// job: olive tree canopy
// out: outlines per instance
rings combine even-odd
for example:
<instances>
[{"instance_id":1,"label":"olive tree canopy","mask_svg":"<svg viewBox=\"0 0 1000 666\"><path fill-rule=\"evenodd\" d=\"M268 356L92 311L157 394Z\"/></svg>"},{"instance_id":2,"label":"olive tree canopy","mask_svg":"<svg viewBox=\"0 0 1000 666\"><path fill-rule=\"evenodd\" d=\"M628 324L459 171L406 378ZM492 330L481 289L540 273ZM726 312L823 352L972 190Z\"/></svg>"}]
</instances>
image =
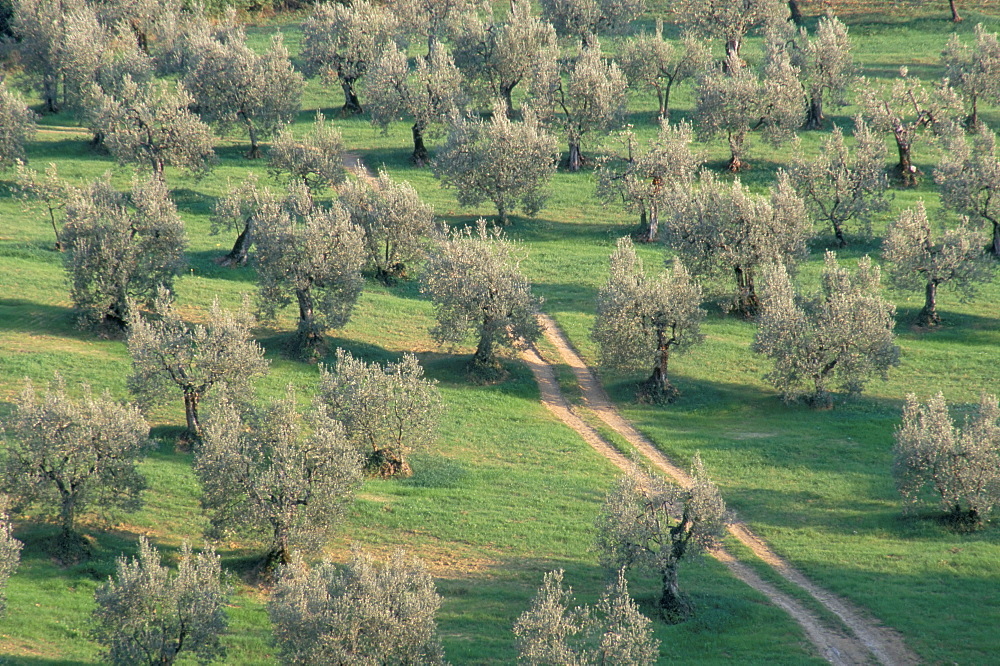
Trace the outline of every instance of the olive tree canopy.
<instances>
[{"instance_id":1,"label":"olive tree canopy","mask_svg":"<svg viewBox=\"0 0 1000 666\"><path fill-rule=\"evenodd\" d=\"M987 223L992 227L991 241L988 245L989 252L996 257L1000 257L1000 179L1000 156L997 151L995 134L982 125L970 141L961 130L946 135L941 158L934 171L935 181L940 186L941 202L945 208Z\"/></svg>"},{"instance_id":2,"label":"olive tree canopy","mask_svg":"<svg viewBox=\"0 0 1000 666\"><path fill-rule=\"evenodd\" d=\"M35 114L29 110L22 100L8 89L5 82L0 81L0 169L8 167L20 160L25 160L24 144L33 137L36 129Z\"/></svg>"}]
</instances>

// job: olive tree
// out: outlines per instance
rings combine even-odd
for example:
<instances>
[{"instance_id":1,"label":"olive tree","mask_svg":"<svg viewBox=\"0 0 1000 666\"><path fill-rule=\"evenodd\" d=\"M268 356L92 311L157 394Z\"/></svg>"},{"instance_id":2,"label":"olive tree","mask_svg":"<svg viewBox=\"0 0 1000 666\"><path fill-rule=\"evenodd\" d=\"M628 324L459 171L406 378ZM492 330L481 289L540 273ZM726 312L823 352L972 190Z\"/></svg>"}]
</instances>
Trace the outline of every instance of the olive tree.
<instances>
[{"instance_id":1,"label":"olive tree","mask_svg":"<svg viewBox=\"0 0 1000 666\"><path fill-rule=\"evenodd\" d=\"M15 165L15 195L22 200L26 210L31 211L35 202L41 203L47 214L48 220L54 232L55 242L54 248L58 251L64 250L60 229L60 225L62 221L62 213L65 209L69 185L59 177L55 163L50 163L46 168L44 176L29 168L22 162L18 161ZM60 219L57 223L57 213Z\"/></svg>"},{"instance_id":2,"label":"olive tree","mask_svg":"<svg viewBox=\"0 0 1000 666\"><path fill-rule=\"evenodd\" d=\"M375 275L387 285L406 275L407 269L424 256L427 244L436 231L433 207L422 201L415 188L408 181L393 181L385 171L380 171L376 179L362 177L344 184L339 193L339 200L349 214L351 223L363 231L366 262L375 269Z\"/></svg>"},{"instance_id":3,"label":"olive tree","mask_svg":"<svg viewBox=\"0 0 1000 666\"><path fill-rule=\"evenodd\" d=\"M937 289L943 285L951 285L964 300L972 299L980 283L993 279L994 267L978 243L976 231L970 227L967 218L962 218L958 225L935 234L932 230L923 203L919 202L917 206L904 211L888 225L883 248L883 259L886 264L889 281L895 289L924 289L925 303L917 318L917 324L921 326L933 326L942 322L936 307Z\"/></svg>"},{"instance_id":4,"label":"olive tree","mask_svg":"<svg viewBox=\"0 0 1000 666\"><path fill-rule=\"evenodd\" d=\"M331 416L343 424L347 435L364 457L366 469L383 477L410 475L411 470L406 458L413 451L424 447L434 441L442 408L440 394L435 381L424 378L424 371L413 354L405 354L401 361L382 366L356 358L343 349L337 349L335 366L331 369L320 366L320 394Z\"/></svg>"},{"instance_id":5,"label":"olive tree","mask_svg":"<svg viewBox=\"0 0 1000 666\"><path fill-rule=\"evenodd\" d=\"M293 346L297 354L307 356L315 354L322 344L323 334L327 329L340 327L346 324L363 287L362 267L365 261L364 232L350 222L350 214L344 206L336 202L330 207L311 206L295 211L277 201L265 201L254 220L259 306L264 318L273 319L278 309L296 301L299 312L297 334Z\"/></svg>"},{"instance_id":6,"label":"olive tree","mask_svg":"<svg viewBox=\"0 0 1000 666\"><path fill-rule=\"evenodd\" d=\"M884 140L873 132L859 115L855 121L854 135L855 145L853 160L840 127L835 127L814 158L808 159L799 149L788 171L796 191L803 199L810 217L817 224L830 225L839 248L847 245L846 228L848 224L857 225L859 235L870 236L872 216L889 210L889 201L886 193L889 184L885 166L886 147Z\"/></svg>"},{"instance_id":7,"label":"olive tree","mask_svg":"<svg viewBox=\"0 0 1000 666\"><path fill-rule=\"evenodd\" d=\"M388 0L387 5L389 9L398 19L399 31L404 40L417 36L426 44L428 57L444 41L451 36L455 26L464 24L468 15L479 11L482 5L474 0ZM485 11L492 13L492 6Z\"/></svg>"},{"instance_id":8,"label":"olive tree","mask_svg":"<svg viewBox=\"0 0 1000 666\"><path fill-rule=\"evenodd\" d=\"M345 113L361 113L363 109L357 95L357 85L376 61L379 55L392 41L399 19L388 7L365 0L357 0L347 4L325 2L314 5L312 12L302 25L302 44L300 56L304 64L304 72L309 76L319 75L326 81L339 83L343 90L345 99L343 109Z\"/></svg>"},{"instance_id":9,"label":"olive tree","mask_svg":"<svg viewBox=\"0 0 1000 666\"><path fill-rule=\"evenodd\" d=\"M702 341L700 325L706 314L701 307L701 288L692 278L679 259L674 260L672 269L651 278L647 275L630 239L626 237L619 240L617 248L610 258L610 270L608 280L598 292L596 316L591 336L597 341L601 365L628 370L647 370L652 366L652 375L639 385L640 400L672 402L679 393L666 377L671 352L678 352Z\"/></svg>"},{"instance_id":10,"label":"olive tree","mask_svg":"<svg viewBox=\"0 0 1000 666\"><path fill-rule=\"evenodd\" d=\"M525 110L523 122L509 119L502 102L495 105L492 117L487 120L474 116L453 119L449 127L447 141L434 161L434 173L444 188L453 189L460 206L475 206L489 200L496 207L498 224L505 225L509 222L509 214L519 209L525 214L534 215L542 208L548 196L547 186L556 169L559 154L556 137L548 133L531 110Z\"/></svg>"},{"instance_id":11,"label":"olive tree","mask_svg":"<svg viewBox=\"0 0 1000 666\"><path fill-rule=\"evenodd\" d=\"M847 103L846 97L849 87L855 82L857 73L847 26L834 16L828 15L821 18L817 25L815 35L810 37L806 28L800 28L798 34L792 41L790 52L792 65L799 69L799 77L805 93L808 111L803 129L822 129L824 119L824 101L840 108Z\"/></svg>"},{"instance_id":12,"label":"olive tree","mask_svg":"<svg viewBox=\"0 0 1000 666\"><path fill-rule=\"evenodd\" d=\"M432 124L442 124L454 113L460 110L465 103L462 87L463 78L451 55L443 45L435 42L428 56L416 58L416 67L411 71L406 53L393 45L388 45L370 74L366 90L368 95L372 122L386 130L389 124L405 113L412 117L413 161L420 167L428 162L428 152L424 143L425 134Z\"/></svg>"},{"instance_id":13,"label":"olive tree","mask_svg":"<svg viewBox=\"0 0 1000 666\"><path fill-rule=\"evenodd\" d=\"M652 622L641 614L628 592L627 581L623 571L609 584L594 608L586 606L571 608L573 601L572 588L563 588L563 570L556 570L545 574L542 585L532 602L531 608L520 615L514 626L519 652L519 663L537 666L552 664L601 664L609 666L651 666L659 658L659 641L652 636Z\"/></svg>"},{"instance_id":14,"label":"olive tree","mask_svg":"<svg viewBox=\"0 0 1000 666\"><path fill-rule=\"evenodd\" d=\"M684 488L669 484L658 476L645 474L636 469L621 477L608 493L596 522L597 534L596 548L601 566L610 571L638 569L652 572L661 579L661 588L657 608L662 618L673 623L682 620L694 610L679 589L678 570L681 562L716 544L724 527L726 508L718 489L708 477L700 458L697 454L692 464L690 485Z\"/></svg>"},{"instance_id":15,"label":"olive tree","mask_svg":"<svg viewBox=\"0 0 1000 666\"><path fill-rule=\"evenodd\" d=\"M760 31L787 18L787 8L781 0L679 0L674 6L681 26L701 37L722 38L725 42L727 59L739 59L744 40L754 30Z\"/></svg>"},{"instance_id":16,"label":"olive tree","mask_svg":"<svg viewBox=\"0 0 1000 666\"><path fill-rule=\"evenodd\" d=\"M912 393L907 395L901 424L895 434L893 477L907 509L923 506L936 506L943 510L952 524L958 528L975 529L988 519L992 510L1000 501L1000 409L996 396L982 394L976 409L966 416L963 427L959 428L951 417L943 394L939 393L922 405Z\"/></svg>"},{"instance_id":17,"label":"olive tree","mask_svg":"<svg viewBox=\"0 0 1000 666\"><path fill-rule=\"evenodd\" d=\"M622 30L641 14L645 8L645 0L540 0L543 17L554 25L556 32L561 36L582 40L588 46L596 46L596 38L599 33L610 33Z\"/></svg>"},{"instance_id":18,"label":"olive tree","mask_svg":"<svg viewBox=\"0 0 1000 666\"><path fill-rule=\"evenodd\" d=\"M767 378L780 392L786 403L803 397L808 405L817 408L831 408L833 404L830 388L835 383L851 395L858 395L870 379L877 376L885 381L891 368L899 364L899 350L893 335L895 307L880 295L880 270L867 256L862 258L853 274L838 264L835 253L827 251L820 292L810 297L798 297L783 266L774 266L766 277L757 331L751 349L773 360L774 366Z\"/></svg>"},{"instance_id":19,"label":"olive tree","mask_svg":"<svg viewBox=\"0 0 1000 666\"><path fill-rule=\"evenodd\" d=\"M266 373L268 366L263 349L250 336L255 321L247 302L236 312L222 309L216 298L209 311L207 325L187 324L171 306L170 294L163 289L154 303L155 319L139 315L132 318L127 340L128 350L132 358L133 372L128 381L129 389L146 405L163 402L171 390L182 393L187 427L187 437L196 441L202 434L198 407L217 385L223 384L231 390L244 395L250 391L252 380Z\"/></svg>"},{"instance_id":20,"label":"olive tree","mask_svg":"<svg viewBox=\"0 0 1000 666\"><path fill-rule=\"evenodd\" d=\"M0 513L0 616L6 611L6 593L7 582L18 566L21 551L23 544L13 537L11 524L6 513ZM0 505L5 506L6 499Z\"/></svg>"},{"instance_id":21,"label":"olive tree","mask_svg":"<svg viewBox=\"0 0 1000 666\"><path fill-rule=\"evenodd\" d=\"M74 561L86 553L86 542L76 533L77 516L90 508L135 510L139 508L145 481L135 464L151 444L148 438L149 428L136 407L117 403L106 393L96 397L86 385L79 400L67 395L63 379L57 375L51 386L39 397L30 382L16 400L13 414L4 423L7 439L4 455L4 483L6 489L22 506L36 501L47 508L55 506L59 517L60 532L57 542L58 555L65 561Z\"/></svg>"},{"instance_id":22,"label":"olive tree","mask_svg":"<svg viewBox=\"0 0 1000 666\"><path fill-rule=\"evenodd\" d=\"M961 94L970 107L966 120L967 127L975 128L980 124L978 109L980 102L995 104L1000 100L1000 41L995 33L987 33L980 23L975 28L974 42L970 44L962 41L957 34L953 34L942 53L942 61L947 79Z\"/></svg>"},{"instance_id":23,"label":"olive tree","mask_svg":"<svg viewBox=\"0 0 1000 666\"><path fill-rule=\"evenodd\" d=\"M271 190L260 185L258 174L249 171L246 178L238 187L229 182L227 188L228 194L216 201L211 219L210 233L216 235L225 230L236 230L238 235L233 247L227 255L215 260L222 266L241 266L247 264L249 250L253 243L256 220L263 212L273 210L263 204L276 205L291 205L292 210L298 210L299 190L292 188L291 196L284 200L279 199ZM302 187L303 196L307 195L309 189ZM311 197L308 203L311 207Z\"/></svg>"},{"instance_id":24,"label":"olive tree","mask_svg":"<svg viewBox=\"0 0 1000 666\"><path fill-rule=\"evenodd\" d=\"M658 116L661 120L667 117L669 110L670 95L675 86L686 80L694 78L709 66L711 55L707 45L686 33L678 43L665 39L662 33L662 21L658 19L654 33L643 33L626 39L621 43L616 59L631 87L646 86L655 92L658 102Z\"/></svg>"},{"instance_id":25,"label":"olive tree","mask_svg":"<svg viewBox=\"0 0 1000 666\"><path fill-rule=\"evenodd\" d=\"M268 156L268 170L275 176L286 174L292 178L298 178L312 191L321 191L329 187L339 185L347 179L343 161L345 150L343 139L339 131L332 123L328 124L321 112L317 112L313 125L303 137L297 139L290 128L283 129L272 143Z\"/></svg>"},{"instance_id":26,"label":"olive tree","mask_svg":"<svg viewBox=\"0 0 1000 666\"><path fill-rule=\"evenodd\" d=\"M1000 257L1000 170L1000 156L997 151L995 134L982 125L970 141L961 133L952 133L946 138L945 147L934 172L935 181L940 186L941 202L945 208L989 224L992 228L991 240L987 247L990 253L996 257Z\"/></svg>"},{"instance_id":27,"label":"olive tree","mask_svg":"<svg viewBox=\"0 0 1000 666\"><path fill-rule=\"evenodd\" d=\"M326 560L310 568L297 553L283 570L271 594L268 609L283 663L305 666L322 663L337 666L353 664L409 664L415 666L441 665L445 663L435 618L442 601L422 561L398 550L386 563L377 562L363 551L355 550L345 567Z\"/></svg>"},{"instance_id":28,"label":"olive tree","mask_svg":"<svg viewBox=\"0 0 1000 666\"><path fill-rule=\"evenodd\" d=\"M4 82L0 81L0 170L25 159L24 144L32 138L36 130L35 115L24 103L19 97L9 90Z\"/></svg>"},{"instance_id":29,"label":"olive tree","mask_svg":"<svg viewBox=\"0 0 1000 666\"><path fill-rule=\"evenodd\" d=\"M107 178L95 182L86 188L72 188L68 194L62 239L68 251L64 254L64 265L71 283L71 298L79 314L81 323L118 330L125 328L129 320L128 299L150 304L161 286L169 288L184 262L183 251L186 243L183 224L163 182L154 176L143 179L134 179L130 194L122 194L112 188Z\"/></svg>"},{"instance_id":30,"label":"olive tree","mask_svg":"<svg viewBox=\"0 0 1000 666\"><path fill-rule=\"evenodd\" d=\"M191 93L202 119L217 127L219 131L227 131L235 125L243 125L251 143L247 158L260 158L259 140L275 134L295 119L300 107L304 81L302 76L292 68L280 35L274 35L269 50L259 55L247 46L244 41L236 39L223 43L214 41L209 44L197 66L183 78L184 87Z\"/></svg>"},{"instance_id":31,"label":"olive tree","mask_svg":"<svg viewBox=\"0 0 1000 666\"><path fill-rule=\"evenodd\" d=\"M499 344L511 347L534 341L542 334L536 317L540 302L531 292L529 282L520 270L514 244L497 228L487 227L485 220L480 219L475 230L468 227L450 232L447 238L431 251L423 280L422 290L429 295L434 305L437 324L431 331L432 337L439 343L459 344L472 333L478 337L478 344L469 368L471 374L484 379L495 378L502 375L495 353L495 346Z\"/></svg>"},{"instance_id":32,"label":"olive tree","mask_svg":"<svg viewBox=\"0 0 1000 666\"><path fill-rule=\"evenodd\" d=\"M221 559L212 549L195 554L186 542L182 545L176 574L161 564L160 554L145 537L140 537L138 555L134 558L118 557L115 576L96 589L92 635L104 648L102 658L115 666L147 665L156 666L173 664L182 657L193 657L203 664L225 659L225 649L220 639L227 629L228 621L224 610L230 591L222 581Z\"/></svg>"},{"instance_id":33,"label":"olive tree","mask_svg":"<svg viewBox=\"0 0 1000 666\"><path fill-rule=\"evenodd\" d=\"M205 421L201 446L196 450L195 471L203 487L202 504L211 516L212 535L243 534L258 537L267 544L261 567L268 574L278 565L290 563L293 548L314 548L335 527L360 478L361 459L339 422L333 419L324 405L316 401L304 415L298 415L293 387L288 387L285 398L262 407L238 407L225 390Z\"/></svg>"},{"instance_id":34,"label":"olive tree","mask_svg":"<svg viewBox=\"0 0 1000 666\"><path fill-rule=\"evenodd\" d=\"M700 78L697 88L694 114L695 126L703 141L723 134L728 140L731 156L727 166L730 171L738 172L748 166L744 160L746 149L745 143L748 133L759 131L770 144L778 145L793 138L795 129L801 127L804 116L800 85L797 80L797 70L791 65L787 51L772 49L770 55L759 74L734 56L730 56L724 68L710 68Z\"/></svg>"},{"instance_id":35,"label":"olive tree","mask_svg":"<svg viewBox=\"0 0 1000 666\"><path fill-rule=\"evenodd\" d=\"M737 178L730 184L722 183L711 172L703 171L698 184L681 184L668 190L663 207L665 214L663 240L696 275L719 278L729 275L735 279L735 295L732 299L732 308L745 317L754 317L760 304L755 284L760 270L766 264L775 263L791 266L806 255L806 243L810 236L810 227L803 202L794 192L787 174L779 172L778 181L771 187L770 196L752 194Z\"/></svg>"}]
</instances>

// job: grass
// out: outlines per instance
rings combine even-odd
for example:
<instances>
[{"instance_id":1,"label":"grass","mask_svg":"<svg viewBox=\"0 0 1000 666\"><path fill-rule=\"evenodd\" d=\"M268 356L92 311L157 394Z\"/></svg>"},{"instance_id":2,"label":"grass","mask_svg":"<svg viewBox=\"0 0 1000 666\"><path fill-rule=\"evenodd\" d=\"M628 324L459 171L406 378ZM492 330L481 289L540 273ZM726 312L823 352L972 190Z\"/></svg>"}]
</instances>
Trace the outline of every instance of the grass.
<instances>
[{"instance_id":1,"label":"grass","mask_svg":"<svg viewBox=\"0 0 1000 666\"><path fill-rule=\"evenodd\" d=\"M754 326L713 312L705 324L706 344L674 359L672 380L684 395L670 407L634 405L635 376L601 375L608 391L640 429L683 467L698 450L730 506L781 554L823 586L842 594L901 632L926 662L986 663L995 655L1000 583L1000 531L994 526L973 534L954 534L928 515L904 517L890 476L892 436L907 391L924 397L939 390L959 405L976 401L980 391L997 391L1000 289L994 282L965 304L944 289L939 300L945 325L930 332L909 326L921 303L919 294L891 294L898 307L902 364L886 383L874 382L863 397L822 413L782 403L762 378L768 363L748 352ZM414 350L441 387L447 410L438 444L413 457L414 477L400 481L368 480L325 554L342 561L354 545L386 554L401 546L428 560L444 602L438 621L452 663L511 664L517 656L510 629L549 569L562 568L580 603L594 603L605 581L592 551L594 514L616 471L542 408L528 370L510 360L511 380L496 386L469 386L461 368L471 349L440 350L427 335L433 311L413 282L387 288L369 281L350 324L331 334L330 342L367 359L384 361ZM99 648L87 638L93 591L112 571L118 554L134 554L138 535L147 535L171 557L184 539L201 546L204 524L189 455L172 446L183 415L179 398L148 415L161 445L142 465L151 485L143 511L104 523L87 518L96 557L87 564L60 569L44 553L54 527L25 515L16 528L26 545L22 565L8 586L8 612L0 622L0 655L13 664L96 663ZM10 174L0 174L0 417L7 413L26 376L40 387L58 370L72 387L85 382L125 400L129 361L122 341L99 339L75 328L61 263L45 218L10 198ZM553 315L589 364L597 361L590 333L596 291L603 282L614 241L637 223L619 207L595 201L592 174L557 173L548 205L536 218L515 217L508 233L522 244L522 265ZM818 660L796 625L712 560L685 567L680 577L699 610L694 619L676 626L655 625L663 662L807 663ZM271 184L262 164L244 161L245 139L230 136L219 141L220 167L201 182L168 168L168 182L187 225L189 265L176 284L179 309L190 318L204 317L213 297L230 306L255 288L252 268L222 269L212 260L228 251L233 237L209 235L212 203L252 168ZM940 2L908 4L906 15L846 1L833 3L847 18L865 74L890 78L902 63L922 78L940 76L937 55L953 31L969 37L978 19L994 32L1000 25L970 2L963 24L950 24ZM383 134L364 119L339 117L340 91L310 81L296 130L304 132L316 109L325 112L369 166L409 180L449 223L466 223L493 210L459 208L429 173L409 165L409 128L400 122ZM55 160L63 177L79 183L112 169L115 184L126 188L132 172L91 151L87 133L53 129L74 125L72 117L48 116L28 153L35 169ZM263 592L235 580L228 663L275 663ZM303 401L316 390L317 368L284 358L281 349L295 325L290 312L257 329L273 368L257 389L261 398L276 397L292 384ZM753 138L745 182L762 192L795 149L765 146ZM918 189L896 192L892 215L922 197L933 215L941 211L931 177L937 148L925 140L915 146L915 158L927 175ZM651 97L635 97L630 121L643 139L655 132ZM227 569L244 570L254 544L219 543ZM645 612L652 613L656 582L637 575L630 588ZM829 231L823 230L800 274L804 282L815 281ZM693 98L686 84L672 97L673 119L689 118ZM839 253L847 261L879 252L878 239ZM592 157L612 148L613 139L586 138L583 150ZM665 252L654 245L638 248L649 268L659 267ZM556 374L571 400L580 399L571 372L560 366ZM728 153L719 141L703 145L711 164L722 164ZM826 133L803 132L800 150L816 152ZM255 45L265 46L273 22L249 30ZM848 128L855 107L833 111L831 120ZM293 54L298 48L296 25L281 25ZM985 109L987 123L1000 122L997 109ZM803 2L813 21L820 10ZM878 237L889 214L875 224ZM748 59L760 49L750 42Z\"/></svg>"}]
</instances>

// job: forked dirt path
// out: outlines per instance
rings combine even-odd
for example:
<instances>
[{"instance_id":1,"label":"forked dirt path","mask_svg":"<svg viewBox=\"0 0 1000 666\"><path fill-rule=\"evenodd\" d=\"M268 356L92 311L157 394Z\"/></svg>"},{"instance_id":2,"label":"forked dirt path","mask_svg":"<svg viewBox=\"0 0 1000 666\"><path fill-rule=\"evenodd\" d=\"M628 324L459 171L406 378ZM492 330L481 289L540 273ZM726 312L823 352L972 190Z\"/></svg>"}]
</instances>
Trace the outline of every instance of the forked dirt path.
<instances>
[{"instance_id":1,"label":"forked dirt path","mask_svg":"<svg viewBox=\"0 0 1000 666\"><path fill-rule=\"evenodd\" d=\"M920 663L919 659L906 645L896 632L880 624L866 613L813 583L774 552L743 523L734 522L726 527L731 534L786 580L807 593L840 619L850 632L830 627L796 599L782 592L758 576L751 568L736 559L721 546L710 553L726 565L735 576L762 593L797 621L823 657L831 663L840 665L867 664L875 661L886 666L907 666ZM540 319L545 337L558 351L562 359L572 370L581 388L586 405L597 417L623 437L657 468L685 487L690 484L690 476L668 459L618 412L596 379L553 320L546 314ZM581 435L587 443L621 469L628 470L632 464L595 430L576 415L559 388L552 366L544 360L533 346L522 352L522 358L531 370L540 388L543 404L559 418Z\"/></svg>"}]
</instances>

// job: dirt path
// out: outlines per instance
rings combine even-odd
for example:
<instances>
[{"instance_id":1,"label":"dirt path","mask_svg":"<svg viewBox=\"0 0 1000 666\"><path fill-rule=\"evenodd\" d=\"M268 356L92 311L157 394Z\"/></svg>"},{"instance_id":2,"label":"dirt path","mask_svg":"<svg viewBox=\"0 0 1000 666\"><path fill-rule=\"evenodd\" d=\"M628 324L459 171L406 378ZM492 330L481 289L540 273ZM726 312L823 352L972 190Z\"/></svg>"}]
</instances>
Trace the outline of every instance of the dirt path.
<instances>
[{"instance_id":1,"label":"dirt path","mask_svg":"<svg viewBox=\"0 0 1000 666\"><path fill-rule=\"evenodd\" d=\"M355 173L358 177L370 180L377 178L377 174L366 165L359 154L355 152L347 151L342 154L342 162L345 168Z\"/></svg>"},{"instance_id":2,"label":"dirt path","mask_svg":"<svg viewBox=\"0 0 1000 666\"><path fill-rule=\"evenodd\" d=\"M713 551L712 555L727 566L734 575L762 593L796 620L823 657L833 664L867 664L874 660L887 666L907 666L921 662L895 631L885 627L851 604L814 584L775 553L743 523L735 522L727 527L730 533L787 581L802 589L840 619L850 632L828 626L798 601L772 586L722 548ZM541 319L545 338L558 350L562 361L571 368L581 388L586 405L600 419L628 441L657 468L683 486L690 484L690 477L667 458L617 411L598 382L552 319L544 314ZM630 462L577 415L560 391L552 366L532 347L521 355L533 373L540 388L543 404L558 417L577 432L596 450L621 469L628 470Z\"/></svg>"}]
</instances>

